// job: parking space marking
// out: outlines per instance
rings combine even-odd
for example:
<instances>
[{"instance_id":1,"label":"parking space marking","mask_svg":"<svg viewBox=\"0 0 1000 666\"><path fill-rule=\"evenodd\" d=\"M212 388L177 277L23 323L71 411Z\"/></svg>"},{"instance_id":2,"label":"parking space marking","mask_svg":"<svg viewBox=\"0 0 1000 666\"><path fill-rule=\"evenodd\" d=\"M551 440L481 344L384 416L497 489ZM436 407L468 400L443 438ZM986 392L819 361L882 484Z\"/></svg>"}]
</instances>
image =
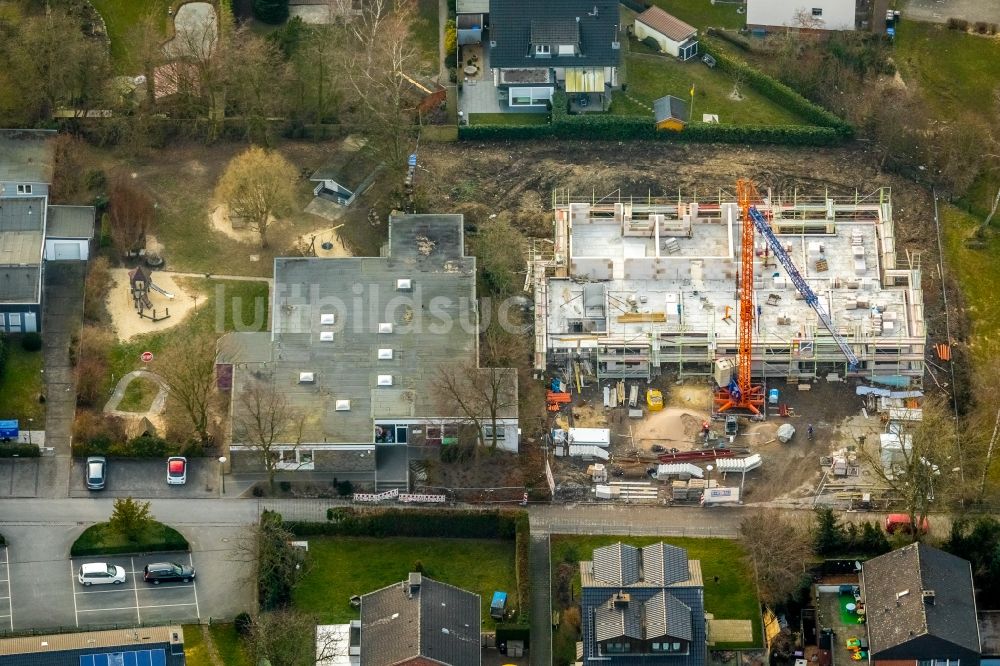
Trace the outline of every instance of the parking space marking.
<instances>
[{"instance_id":1,"label":"parking space marking","mask_svg":"<svg viewBox=\"0 0 1000 666\"><path fill-rule=\"evenodd\" d=\"M5 598L8 600L9 612L8 616L9 620L11 633L14 630L13 611L12 592L10 583L9 560L9 553L6 545L3 549L4 557L4 578L3 582L8 584L8 596Z\"/></svg>"},{"instance_id":2,"label":"parking space marking","mask_svg":"<svg viewBox=\"0 0 1000 666\"><path fill-rule=\"evenodd\" d=\"M196 611L196 615L199 621L201 617L200 612L200 608L198 604L198 600L196 584L196 580L192 579L191 585L193 589L195 601ZM194 570L193 563L193 554L189 553L189 563L193 571Z\"/></svg>"},{"instance_id":3,"label":"parking space marking","mask_svg":"<svg viewBox=\"0 0 1000 666\"><path fill-rule=\"evenodd\" d=\"M74 593L73 598L75 620L77 628L79 628L79 613L76 600L75 577L74 564L71 558L69 564L71 576L71 585Z\"/></svg>"},{"instance_id":4,"label":"parking space marking","mask_svg":"<svg viewBox=\"0 0 1000 666\"><path fill-rule=\"evenodd\" d=\"M130 557L130 565L132 572L133 587L136 606L137 618L140 625L141 623L141 613L139 604L137 580L135 572L135 567L134 558Z\"/></svg>"},{"instance_id":5,"label":"parking space marking","mask_svg":"<svg viewBox=\"0 0 1000 666\"><path fill-rule=\"evenodd\" d=\"M74 593L77 595L90 595L95 594L116 593L126 591L133 589L129 587L122 587L119 585L115 585L113 589L103 590L88 590L78 591Z\"/></svg>"}]
</instances>

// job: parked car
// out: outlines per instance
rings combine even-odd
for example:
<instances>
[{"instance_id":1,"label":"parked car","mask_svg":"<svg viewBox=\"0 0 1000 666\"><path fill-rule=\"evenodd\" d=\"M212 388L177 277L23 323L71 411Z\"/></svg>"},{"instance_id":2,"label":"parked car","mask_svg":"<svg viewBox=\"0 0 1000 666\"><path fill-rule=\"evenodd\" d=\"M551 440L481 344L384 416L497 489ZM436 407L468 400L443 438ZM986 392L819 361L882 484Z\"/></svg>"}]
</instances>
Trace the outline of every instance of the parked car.
<instances>
[{"instance_id":1,"label":"parked car","mask_svg":"<svg viewBox=\"0 0 1000 666\"><path fill-rule=\"evenodd\" d=\"M85 586L89 586L97 584L113 584L117 585L125 582L127 578L126 570L123 567L107 563L91 563L81 565L78 574L78 581Z\"/></svg>"},{"instance_id":2,"label":"parked car","mask_svg":"<svg viewBox=\"0 0 1000 666\"><path fill-rule=\"evenodd\" d=\"M191 567L171 562L155 563L144 566L143 572L145 581L152 584L157 585L163 582L179 581L187 583L194 579L196 574L195 570Z\"/></svg>"},{"instance_id":3,"label":"parked car","mask_svg":"<svg viewBox=\"0 0 1000 666\"><path fill-rule=\"evenodd\" d=\"M175 456L167 459L167 485L182 485L186 483L187 461L185 457Z\"/></svg>"},{"instance_id":4,"label":"parked car","mask_svg":"<svg viewBox=\"0 0 1000 666\"><path fill-rule=\"evenodd\" d=\"M909 515L902 513L888 514L885 520L885 531L890 535L899 532L906 534L911 534L913 526ZM921 534L926 534L929 530L929 520L925 517L921 520L917 519L920 523L919 527Z\"/></svg>"},{"instance_id":5,"label":"parked car","mask_svg":"<svg viewBox=\"0 0 1000 666\"><path fill-rule=\"evenodd\" d=\"M667 450L666 449L663 445L657 444L653 444L651 447L651 451L654 453L663 453Z\"/></svg>"},{"instance_id":6,"label":"parked car","mask_svg":"<svg viewBox=\"0 0 1000 666\"><path fill-rule=\"evenodd\" d=\"M105 488L107 472L107 462L105 457L101 456L93 456L87 458L85 467L86 487L90 490L100 490Z\"/></svg>"}]
</instances>

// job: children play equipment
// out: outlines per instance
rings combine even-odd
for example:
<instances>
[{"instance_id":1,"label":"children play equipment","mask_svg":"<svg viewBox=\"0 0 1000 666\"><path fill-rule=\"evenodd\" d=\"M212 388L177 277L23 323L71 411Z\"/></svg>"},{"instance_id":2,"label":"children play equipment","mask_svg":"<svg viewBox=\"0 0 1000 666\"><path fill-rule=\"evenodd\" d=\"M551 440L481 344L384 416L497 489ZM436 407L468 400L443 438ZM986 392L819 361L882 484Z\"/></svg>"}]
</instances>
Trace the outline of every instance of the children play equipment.
<instances>
[{"instance_id":1,"label":"children play equipment","mask_svg":"<svg viewBox=\"0 0 1000 666\"><path fill-rule=\"evenodd\" d=\"M151 270L140 266L129 272L130 289L133 303L140 317L150 319L155 322L170 318L169 308L164 308L163 312L158 312L154 307L149 297L149 290L154 291L172 300L174 295L164 290L153 283Z\"/></svg>"}]
</instances>

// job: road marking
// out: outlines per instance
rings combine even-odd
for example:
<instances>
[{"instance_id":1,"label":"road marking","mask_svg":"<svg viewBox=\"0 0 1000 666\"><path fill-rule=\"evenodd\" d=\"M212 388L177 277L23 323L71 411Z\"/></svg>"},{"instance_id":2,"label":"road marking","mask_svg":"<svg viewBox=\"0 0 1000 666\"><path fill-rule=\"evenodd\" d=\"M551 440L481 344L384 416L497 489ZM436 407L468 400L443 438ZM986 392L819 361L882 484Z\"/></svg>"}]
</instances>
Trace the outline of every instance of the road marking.
<instances>
[{"instance_id":1,"label":"road marking","mask_svg":"<svg viewBox=\"0 0 1000 666\"><path fill-rule=\"evenodd\" d=\"M137 585L133 585L134 595L136 607L137 617L138 623L141 624L141 614L139 606L138 591ZM135 570L134 558L130 557L130 565L133 571ZM133 577L133 583L137 582Z\"/></svg>"},{"instance_id":2,"label":"road marking","mask_svg":"<svg viewBox=\"0 0 1000 666\"><path fill-rule=\"evenodd\" d=\"M79 628L79 612L77 607L75 590L74 589L73 599L76 627ZM71 559L69 563L71 575L71 585L75 585L76 579L73 562Z\"/></svg>"},{"instance_id":3,"label":"road marking","mask_svg":"<svg viewBox=\"0 0 1000 666\"><path fill-rule=\"evenodd\" d=\"M95 612L106 612L128 610L137 610L137 607L133 606L127 607L104 608L90 609L83 609L79 611L80 613ZM155 608L179 607L196 605L190 602L188 603L154 605L146 605L140 607L144 609Z\"/></svg>"},{"instance_id":4,"label":"road marking","mask_svg":"<svg viewBox=\"0 0 1000 666\"><path fill-rule=\"evenodd\" d=\"M122 587L119 585L117 586L113 586L113 589L101 590L88 590L75 592L76 595L85 595L107 593L112 593L129 591L135 589L131 587Z\"/></svg>"},{"instance_id":5,"label":"road marking","mask_svg":"<svg viewBox=\"0 0 1000 666\"><path fill-rule=\"evenodd\" d=\"M14 632L13 612L12 592L12 585L10 585L9 554L7 547L3 547L4 557L4 567L6 578L3 582L8 583L8 598L9 616L11 632Z\"/></svg>"},{"instance_id":6,"label":"road marking","mask_svg":"<svg viewBox=\"0 0 1000 666\"><path fill-rule=\"evenodd\" d=\"M196 580L192 579L191 587L193 588L196 608L196 614L199 620L201 619L200 612L200 608L198 604L198 599L196 585ZM189 552L189 564L194 572L193 561L193 555Z\"/></svg>"}]
</instances>

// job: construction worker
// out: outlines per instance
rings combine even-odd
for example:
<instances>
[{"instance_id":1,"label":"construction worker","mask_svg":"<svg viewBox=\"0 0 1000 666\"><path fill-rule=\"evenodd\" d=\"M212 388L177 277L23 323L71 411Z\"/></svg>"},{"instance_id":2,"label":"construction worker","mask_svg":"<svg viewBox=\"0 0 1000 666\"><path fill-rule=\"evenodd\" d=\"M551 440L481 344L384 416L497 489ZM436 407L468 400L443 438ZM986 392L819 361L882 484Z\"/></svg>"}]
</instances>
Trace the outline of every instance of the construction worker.
<instances>
[{"instance_id":1,"label":"construction worker","mask_svg":"<svg viewBox=\"0 0 1000 666\"><path fill-rule=\"evenodd\" d=\"M704 441L708 441L710 434L710 423L707 421L703 421L702 426L702 434Z\"/></svg>"},{"instance_id":2,"label":"construction worker","mask_svg":"<svg viewBox=\"0 0 1000 666\"><path fill-rule=\"evenodd\" d=\"M812 424L810 423L807 428L807 432L808 440L811 441L813 440L814 429Z\"/></svg>"}]
</instances>

